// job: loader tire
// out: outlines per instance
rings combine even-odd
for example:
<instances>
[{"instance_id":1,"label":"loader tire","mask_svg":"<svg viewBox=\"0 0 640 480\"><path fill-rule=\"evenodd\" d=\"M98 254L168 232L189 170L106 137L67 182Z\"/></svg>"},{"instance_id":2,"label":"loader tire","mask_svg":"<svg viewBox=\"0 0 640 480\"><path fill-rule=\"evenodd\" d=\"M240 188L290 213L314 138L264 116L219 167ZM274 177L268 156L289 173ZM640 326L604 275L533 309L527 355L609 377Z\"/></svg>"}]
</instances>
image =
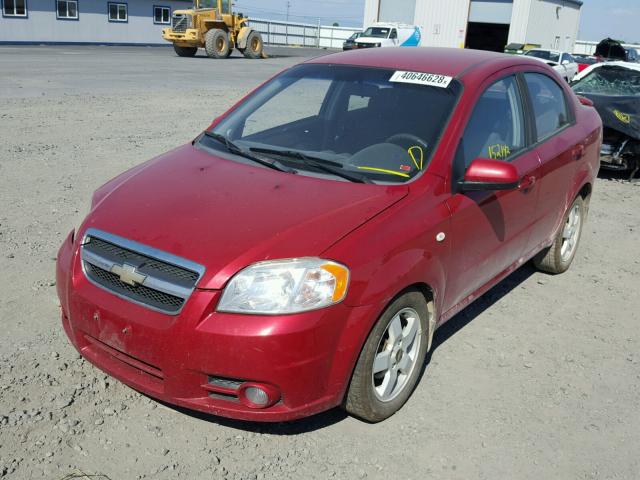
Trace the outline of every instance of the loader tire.
<instances>
[{"instance_id":1,"label":"loader tire","mask_svg":"<svg viewBox=\"0 0 640 480\"><path fill-rule=\"evenodd\" d=\"M247 41L246 48L241 50L244 56L251 59L257 59L262 57L263 49L263 42L260 32L253 30L248 36Z\"/></svg>"},{"instance_id":2,"label":"loader tire","mask_svg":"<svg viewBox=\"0 0 640 480\"><path fill-rule=\"evenodd\" d=\"M183 57L192 57L196 55L198 48L196 47L182 47L174 44L173 46L175 51L178 56Z\"/></svg>"},{"instance_id":3,"label":"loader tire","mask_svg":"<svg viewBox=\"0 0 640 480\"><path fill-rule=\"evenodd\" d=\"M205 51L210 58L221 59L227 58L230 50L230 43L228 35L224 30L216 29L211 29L205 35Z\"/></svg>"}]
</instances>

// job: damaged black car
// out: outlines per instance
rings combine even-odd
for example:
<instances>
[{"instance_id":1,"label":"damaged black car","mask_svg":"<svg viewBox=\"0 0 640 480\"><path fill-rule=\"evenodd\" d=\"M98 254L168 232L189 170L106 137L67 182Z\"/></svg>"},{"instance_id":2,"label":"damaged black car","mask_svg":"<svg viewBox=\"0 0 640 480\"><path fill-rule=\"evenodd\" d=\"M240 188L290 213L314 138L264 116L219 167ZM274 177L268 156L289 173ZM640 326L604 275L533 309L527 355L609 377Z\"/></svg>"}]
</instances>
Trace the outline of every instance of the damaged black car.
<instances>
[{"instance_id":1,"label":"damaged black car","mask_svg":"<svg viewBox=\"0 0 640 480\"><path fill-rule=\"evenodd\" d=\"M583 71L571 85L575 93L591 100L602 118L604 129L601 156L601 167L609 169L623 171L628 173L630 180L634 177L640 169L640 64L625 62L608 62L594 65Z\"/></svg>"}]
</instances>

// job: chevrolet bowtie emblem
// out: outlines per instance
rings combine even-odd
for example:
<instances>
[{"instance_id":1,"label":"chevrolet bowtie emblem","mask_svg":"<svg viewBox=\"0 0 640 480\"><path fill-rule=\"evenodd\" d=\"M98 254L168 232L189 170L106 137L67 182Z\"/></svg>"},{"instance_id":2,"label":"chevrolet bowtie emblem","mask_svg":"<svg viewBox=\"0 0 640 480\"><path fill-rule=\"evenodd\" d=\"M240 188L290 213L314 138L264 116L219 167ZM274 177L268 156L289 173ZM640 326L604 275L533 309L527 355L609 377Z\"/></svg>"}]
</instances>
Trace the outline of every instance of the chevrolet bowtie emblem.
<instances>
[{"instance_id":1,"label":"chevrolet bowtie emblem","mask_svg":"<svg viewBox=\"0 0 640 480\"><path fill-rule=\"evenodd\" d=\"M120 280L124 283L133 286L135 286L143 283L147 276L138 272L135 266L131 265L124 263L126 264L120 265L116 264L111 267L111 272L119 276Z\"/></svg>"}]
</instances>

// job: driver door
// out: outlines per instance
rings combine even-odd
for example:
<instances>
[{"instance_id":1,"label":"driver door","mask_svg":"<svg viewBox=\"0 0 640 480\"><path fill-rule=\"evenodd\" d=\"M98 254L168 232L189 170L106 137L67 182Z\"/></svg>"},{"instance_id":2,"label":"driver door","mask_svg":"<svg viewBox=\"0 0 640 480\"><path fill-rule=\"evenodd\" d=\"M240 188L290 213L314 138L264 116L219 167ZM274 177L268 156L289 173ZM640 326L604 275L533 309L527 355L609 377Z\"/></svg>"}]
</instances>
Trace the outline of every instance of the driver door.
<instances>
[{"instance_id":1,"label":"driver door","mask_svg":"<svg viewBox=\"0 0 640 480\"><path fill-rule=\"evenodd\" d=\"M445 294L445 306L456 307L454 313L473 300L480 289L515 263L519 265L530 235L538 200L538 185L536 177L539 173L540 163L535 150L528 148L531 142L520 84L516 76L512 75L500 79L488 85L477 101L458 147L453 167L453 193L447 202L452 216L451 242L452 248L447 277L447 288ZM491 158L514 164L522 179L520 187L514 190L463 192L456 191L457 181L462 179L469 164L476 158Z\"/></svg>"}]
</instances>

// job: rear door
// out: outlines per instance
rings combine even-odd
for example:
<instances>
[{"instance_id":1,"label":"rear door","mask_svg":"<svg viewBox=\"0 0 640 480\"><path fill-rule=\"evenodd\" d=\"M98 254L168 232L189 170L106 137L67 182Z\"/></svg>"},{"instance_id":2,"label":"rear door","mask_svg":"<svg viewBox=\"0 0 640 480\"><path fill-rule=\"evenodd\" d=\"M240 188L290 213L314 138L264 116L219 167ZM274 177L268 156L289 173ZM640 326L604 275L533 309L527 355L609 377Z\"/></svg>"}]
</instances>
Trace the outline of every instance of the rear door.
<instances>
[{"instance_id":1,"label":"rear door","mask_svg":"<svg viewBox=\"0 0 640 480\"><path fill-rule=\"evenodd\" d=\"M543 73L528 72L523 75L529 99L536 145L535 150L541 162L541 172L539 176L540 197L534 226L528 250L534 251L542 244L547 243L559 225L564 214L568 193L571 189L578 166L578 161L584 153L583 137L574 127L575 123L574 113L570 107L564 89L551 77Z\"/></svg>"},{"instance_id":2,"label":"rear door","mask_svg":"<svg viewBox=\"0 0 640 480\"><path fill-rule=\"evenodd\" d=\"M445 305L462 307L470 300L469 296L513 264L519 261L529 240L531 223L535 217L538 192L536 178L539 168L538 154L529 147L531 140L530 131L527 127L526 109L521 84L514 74L489 82L476 104L457 149L453 169L453 194L448 203L452 217L452 252L447 275L447 290L445 296ZM522 188L504 191L469 192L456 192L455 185L463 176L470 163L477 158L491 158L513 163L523 179Z\"/></svg>"}]
</instances>

